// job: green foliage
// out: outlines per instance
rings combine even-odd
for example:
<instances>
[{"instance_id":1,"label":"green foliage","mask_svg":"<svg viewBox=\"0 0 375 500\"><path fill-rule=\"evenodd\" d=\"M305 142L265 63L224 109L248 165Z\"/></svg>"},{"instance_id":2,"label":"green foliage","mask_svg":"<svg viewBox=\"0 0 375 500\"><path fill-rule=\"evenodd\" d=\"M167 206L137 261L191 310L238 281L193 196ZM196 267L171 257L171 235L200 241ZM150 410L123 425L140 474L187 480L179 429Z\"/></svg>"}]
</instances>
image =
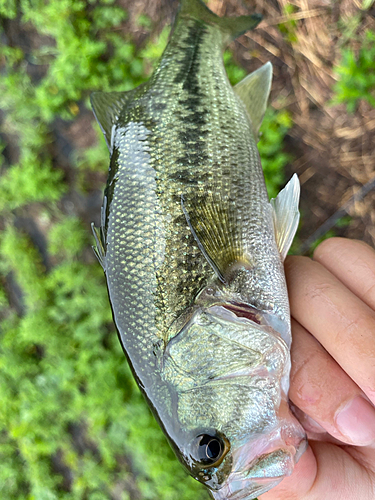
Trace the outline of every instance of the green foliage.
<instances>
[{"instance_id":1,"label":"green foliage","mask_svg":"<svg viewBox=\"0 0 375 500\"><path fill-rule=\"evenodd\" d=\"M283 23L279 23L278 27L280 31L284 36L287 41L292 44L298 41L296 32L297 26L297 21L293 19L289 19ZM283 7L283 14L288 18L288 16L298 11L298 8L294 4L288 3Z\"/></svg>"},{"instance_id":2,"label":"green foliage","mask_svg":"<svg viewBox=\"0 0 375 500\"><path fill-rule=\"evenodd\" d=\"M362 5L361 9L364 10L368 10L373 5L374 1L375 0L362 0Z\"/></svg>"},{"instance_id":3,"label":"green foliage","mask_svg":"<svg viewBox=\"0 0 375 500\"><path fill-rule=\"evenodd\" d=\"M337 236L341 236L339 229L348 227L350 225L352 218L348 215L340 218L335 222L334 226L321 236L311 243L310 247L307 249L302 248L302 242L298 236L294 240L290 249L289 254L294 255L301 254L301 249L312 258L314 251L318 246L322 242L327 239ZM303 218L303 213L301 213L301 218Z\"/></svg>"},{"instance_id":4,"label":"green foliage","mask_svg":"<svg viewBox=\"0 0 375 500\"><path fill-rule=\"evenodd\" d=\"M0 0L0 16L3 16L10 19L14 19L17 15L17 1L15 0Z\"/></svg>"},{"instance_id":5,"label":"green foliage","mask_svg":"<svg viewBox=\"0 0 375 500\"><path fill-rule=\"evenodd\" d=\"M147 28L151 28L152 24L152 23L149 17L143 14L140 14L137 19L137 25L143 27Z\"/></svg>"},{"instance_id":6,"label":"green foliage","mask_svg":"<svg viewBox=\"0 0 375 500\"><path fill-rule=\"evenodd\" d=\"M349 226L351 222L352 219L351 216L347 215L349 216L340 217L342 218L338 219L335 225L338 228L344 228Z\"/></svg>"},{"instance_id":7,"label":"green foliage","mask_svg":"<svg viewBox=\"0 0 375 500\"><path fill-rule=\"evenodd\" d=\"M154 43L148 43L146 47L141 51L140 55L146 65L150 68L149 72L156 67L157 64L167 44L171 28L167 25L162 31L157 39L152 42Z\"/></svg>"},{"instance_id":8,"label":"green foliage","mask_svg":"<svg viewBox=\"0 0 375 500\"><path fill-rule=\"evenodd\" d=\"M375 67L374 63L375 57L375 31L366 31L360 47L357 54L354 50L345 47L342 51L342 56L340 64L334 69L339 79L334 88L333 104L345 103L349 112L354 112L358 104L361 99L367 100L371 105L375 107Z\"/></svg>"},{"instance_id":9,"label":"green foliage","mask_svg":"<svg viewBox=\"0 0 375 500\"><path fill-rule=\"evenodd\" d=\"M234 61L232 52L227 49L224 53L224 63L225 67L230 83L234 86L246 76L245 70L241 67Z\"/></svg>"},{"instance_id":10,"label":"green foliage","mask_svg":"<svg viewBox=\"0 0 375 500\"><path fill-rule=\"evenodd\" d=\"M48 158L44 162L33 152L24 150L20 162L14 165L2 176L2 180L0 186L0 210L12 210L26 203L30 203L34 201L48 201L52 202L57 201L65 190L65 186L61 182L63 173L52 168Z\"/></svg>"},{"instance_id":11,"label":"green foliage","mask_svg":"<svg viewBox=\"0 0 375 500\"><path fill-rule=\"evenodd\" d=\"M53 225L49 234L49 250L52 255L60 256L62 258L70 258L78 256L85 246L89 245L87 230L87 228L83 227L82 221L77 217L70 217L68 216L63 218L60 222Z\"/></svg>"},{"instance_id":12,"label":"green foliage","mask_svg":"<svg viewBox=\"0 0 375 500\"><path fill-rule=\"evenodd\" d=\"M82 171L92 171L101 172L106 175L108 171L108 149L104 139L104 137L96 122L94 126L97 131L97 135L99 140L97 144L89 149L79 150L75 152L74 157L74 162L78 169ZM86 188L82 185L82 189Z\"/></svg>"},{"instance_id":13,"label":"green foliage","mask_svg":"<svg viewBox=\"0 0 375 500\"><path fill-rule=\"evenodd\" d=\"M56 122L78 120L93 90L129 90L147 79L166 45L170 29L166 27L157 39L138 48L123 29L127 14L112 0L0 0L0 16L17 21L19 31L26 30L34 43L26 44L21 39L0 46L0 106L6 115L1 129L13 142L18 153L10 157L3 152L0 188L0 209L3 213L0 243L0 312L2 333L0 348L0 498L16 500L96 500L129 499L132 491L144 500L185 500L206 498L201 485L187 476L180 466L145 403L127 365L114 330L103 273L91 250L92 239L87 221L81 218L77 210L63 208L67 195L74 194L86 201L91 193L87 181L93 177L104 181L108 165L108 151L97 125L98 144L84 151L73 146L68 171L55 154ZM271 195L275 195L283 181L282 169L288 158L281 150L283 137L292 123L285 112L269 111L266 115L259 145ZM49 268L26 230L15 229L15 218L30 212L38 222L46 239ZM228 73L233 85L246 75L227 51L225 58ZM146 30L150 27L150 20L141 15L137 24ZM11 281L22 296L17 299L9 290ZM37 68L37 76L31 74Z\"/></svg>"},{"instance_id":14,"label":"green foliage","mask_svg":"<svg viewBox=\"0 0 375 500\"><path fill-rule=\"evenodd\" d=\"M336 234L334 230L335 229L331 229L328 231L322 236L313 242L309 250L309 255L312 256L314 251L319 245L321 243L327 239L331 238L337 235Z\"/></svg>"},{"instance_id":15,"label":"green foliage","mask_svg":"<svg viewBox=\"0 0 375 500\"><path fill-rule=\"evenodd\" d=\"M76 259L87 244L87 234L78 218L65 218L62 222L55 224L49 235L50 253L62 256L51 272L46 274L37 252L27 237L8 227L3 233L0 250L4 273L11 271L24 292L28 313L20 318L12 317L4 327L0 356L0 383L2 390L0 405L0 427L2 431L2 474L9 479L2 481L3 498L84 498L95 493L98 498L110 498L111 488L133 474L139 475L137 485L144 499L170 499L199 497L199 486L185 476L143 400L129 370L113 329L109 330L111 315L101 269L97 264L88 265ZM71 469L74 479L71 493L58 494L62 479L61 474L51 474L51 467L57 456ZM72 426L78 427L89 446L82 456L75 447L72 436ZM118 470L118 460L127 456L132 457L133 470Z\"/></svg>"},{"instance_id":16,"label":"green foliage","mask_svg":"<svg viewBox=\"0 0 375 500\"><path fill-rule=\"evenodd\" d=\"M260 129L260 139L258 143L258 149L261 157L263 170L267 188L270 198L275 198L280 188L285 182L284 172L284 168L288 162L292 159L291 155L283 151L283 142L286 135L293 123L290 114L285 110L277 112L270 107L266 113Z\"/></svg>"}]
</instances>

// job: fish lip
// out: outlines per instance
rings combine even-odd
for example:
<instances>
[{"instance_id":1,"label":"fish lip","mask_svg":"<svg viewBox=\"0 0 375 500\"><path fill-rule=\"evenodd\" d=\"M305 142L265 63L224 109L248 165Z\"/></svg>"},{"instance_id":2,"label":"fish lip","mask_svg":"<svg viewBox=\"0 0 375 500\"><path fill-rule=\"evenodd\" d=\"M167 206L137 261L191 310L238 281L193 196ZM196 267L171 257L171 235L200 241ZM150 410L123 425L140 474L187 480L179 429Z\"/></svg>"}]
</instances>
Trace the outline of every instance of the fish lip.
<instances>
[{"instance_id":1,"label":"fish lip","mask_svg":"<svg viewBox=\"0 0 375 500\"><path fill-rule=\"evenodd\" d=\"M276 486L286 477L292 473L295 465L299 460L301 456L307 448L307 440L304 436L295 448L295 453L289 452L290 460L295 463L289 470L279 476L269 477L254 476L248 475L251 470L251 462L247 462L241 469L232 472L220 489L214 490L210 490L209 492L213 500L252 500L268 491Z\"/></svg>"},{"instance_id":2,"label":"fish lip","mask_svg":"<svg viewBox=\"0 0 375 500\"><path fill-rule=\"evenodd\" d=\"M252 481L248 486L231 492L228 484L219 490L210 490L210 495L213 500L254 500L258 496L263 494L279 484L286 476L284 474L283 476L272 478L257 478L257 480Z\"/></svg>"}]
</instances>

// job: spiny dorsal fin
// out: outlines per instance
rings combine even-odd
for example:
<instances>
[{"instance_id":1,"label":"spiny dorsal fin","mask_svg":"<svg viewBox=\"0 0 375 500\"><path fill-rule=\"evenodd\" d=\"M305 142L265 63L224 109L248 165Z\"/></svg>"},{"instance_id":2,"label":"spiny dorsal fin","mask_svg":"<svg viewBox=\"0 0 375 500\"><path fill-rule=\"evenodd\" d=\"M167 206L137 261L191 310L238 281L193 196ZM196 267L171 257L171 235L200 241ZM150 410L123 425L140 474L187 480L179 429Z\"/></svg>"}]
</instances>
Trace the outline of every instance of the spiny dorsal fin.
<instances>
[{"instance_id":1,"label":"spiny dorsal fin","mask_svg":"<svg viewBox=\"0 0 375 500\"><path fill-rule=\"evenodd\" d=\"M257 137L267 106L272 80L272 64L268 62L257 70L247 76L233 88L234 90L244 104L250 117L255 135Z\"/></svg>"},{"instance_id":2,"label":"spiny dorsal fin","mask_svg":"<svg viewBox=\"0 0 375 500\"><path fill-rule=\"evenodd\" d=\"M200 249L207 260L220 280L225 283L225 276L232 263L248 261L244 255L240 225L236 213L235 202L224 202L210 193L203 197L195 200L191 203L182 196L181 201L182 208L191 231Z\"/></svg>"},{"instance_id":3,"label":"spiny dorsal fin","mask_svg":"<svg viewBox=\"0 0 375 500\"><path fill-rule=\"evenodd\" d=\"M103 133L110 152L112 151L111 138L113 125L116 123L120 113L134 95L135 91L139 88L138 88L125 92L93 92L90 97L91 103L95 117L99 124Z\"/></svg>"},{"instance_id":4,"label":"spiny dorsal fin","mask_svg":"<svg viewBox=\"0 0 375 500\"><path fill-rule=\"evenodd\" d=\"M224 38L224 42L237 37L249 30L254 29L262 19L261 14L254 14L249 16L227 17L220 17L215 14L200 0L181 0L180 13L179 11L178 19L183 18L195 19L210 24L219 26L226 35Z\"/></svg>"},{"instance_id":5,"label":"spiny dorsal fin","mask_svg":"<svg viewBox=\"0 0 375 500\"><path fill-rule=\"evenodd\" d=\"M282 260L284 260L288 252L297 230L300 216L298 208L300 193L300 184L297 174L294 174L290 181L288 183L279 193L276 198L269 200L273 210L273 220L274 224L276 241Z\"/></svg>"}]
</instances>

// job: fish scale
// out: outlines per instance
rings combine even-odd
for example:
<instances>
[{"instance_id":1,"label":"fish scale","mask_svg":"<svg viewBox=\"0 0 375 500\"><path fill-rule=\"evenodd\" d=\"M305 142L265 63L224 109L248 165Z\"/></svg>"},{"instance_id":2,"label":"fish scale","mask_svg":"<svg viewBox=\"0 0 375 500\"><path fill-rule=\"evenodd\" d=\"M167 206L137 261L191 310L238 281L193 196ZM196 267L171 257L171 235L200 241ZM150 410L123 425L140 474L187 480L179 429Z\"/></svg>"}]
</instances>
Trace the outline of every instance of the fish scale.
<instances>
[{"instance_id":1,"label":"fish scale","mask_svg":"<svg viewBox=\"0 0 375 500\"><path fill-rule=\"evenodd\" d=\"M193 301L198 292L213 276L212 270L193 239L181 209L181 194L193 206L210 192L222 200L230 200L235 204L245 250L252 260L256 283L260 277L266 286L256 287L247 281L241 284L236 291L244 301L265 307L276 302L280 276L273 238L270 214L266 207L262 214L258 207L267 204L268 200L258 155L246 113L228 84L224 66L216 64L221 48L218 30L213 28L193 38L195 21L177 27L173 37L183 40L178 44L170 43L171 51L167 49L159 66L164 72L156 72L149 85L152 90L144 93L139 99L137 108L128 110L121 119L122 123L142 122L148 137L125 134L123 126L115 130L115 150L122 151L131 147L135 148L126 155L122 152L116 162L117 180L109 197L117 196L122 206L112 205L107 224L107 257L118 272L123 259L136 270L135 278L143 272L147 274L144 292L133 300L134 314L144 317L145 301L150 295L150 308L155 309L154 290L150 280L157 279L158 296L156 303L160 306L154 311L159 326L155 334L161 338L167 338L170 325ZM177 61L187 66L187 76L193 70L200 97L192 105L187 91L183 89L184 81L169 76L175 72L175 54L181 54ZM200 117L204 108L207 119L188 122L189 128L205 134L196 142L185 143L181 138L185 130L186 115L198 113ZM137 248L136 243L142 244L149 258L163 260L155 269L149 268L143 263L137 264L142 254ZM205 61L204 67L186 59L185 50L193 43L200 46L199 62ZM111 253L111 232L123 234L121 249L116 255ZM112 301L116 301L117 293L124 294L122 280L116 280L111 286ZM132 222L125 219L118 223L113 213L131 213ZM150 257L150 248L145 241L148 235L155 243L154 256ZM139 228L138 236L129 240L132 231L134 226ZM160 115L160 106L154 109L154 100L163 104L164 110ZM147 224L144 217L151 213L154 219ZM270 244L272 252L265 253L265 242ZM138 191L142 178L144 182L142 193ZM148 168L141 171L142 159ZM191 58L197 57L197 51L191 51ZM138 175L138 183L129 180ZM229 134L223 134L222 129L233 131ZM263 294L257 298L254 292ZM285 307L285 318L289 310Z\"/></svg>"},{"instance_id":2,"label":"fish scale","mask_svg":"<svg viewBox=\"0 0 375 500\"><path fill-rule=\"evenodd\" d=\"M269 90L269 66L232 90L222 62L223 47L228 40L260 21L256 16L224 19L215 16L198 0L182 0L182 7L169 42L156 69L148 82L127 93L93 94L93 106L111 153L110 169L102 212L101 236L97 240L97 255L104 268L113 315L120 339L138 383L178 457L191 474L209 487L214 498L246 498L237 488L259 493L264 486L252 487L251 470L254 463L254 479L263 467L274 474L295 462L305 435L287 409L290 333L289 307L282 262L298 223L295 181L270 205L255 142ZM201 436L215 444L210 453L220 450L220 460L210 468L206 468L207 460L199 455ZM258 85L257 93L249 100L244 92L254 93L252 85Z\"/></svg>"}]
</instances>

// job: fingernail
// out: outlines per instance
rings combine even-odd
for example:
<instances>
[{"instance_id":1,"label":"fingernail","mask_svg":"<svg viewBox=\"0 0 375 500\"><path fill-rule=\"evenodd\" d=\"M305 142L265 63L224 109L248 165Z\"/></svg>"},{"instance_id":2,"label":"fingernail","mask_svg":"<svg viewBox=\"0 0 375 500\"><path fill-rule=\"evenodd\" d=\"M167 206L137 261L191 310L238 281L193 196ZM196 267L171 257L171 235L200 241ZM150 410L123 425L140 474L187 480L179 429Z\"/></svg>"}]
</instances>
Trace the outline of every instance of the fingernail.
<instances>
[{"instance_id":1,"label":"fingernail","mask_svg":"<svg viewBox=\"0 0 375 500\"><path fill-rule=\"evenodd\" d=\"M352 400L343 408L338 413L335 419L337 427L343 436L344 436L353 444L360 446L364 446L369 445L375 442L375 408L360 395Z\"/></svg>"}]
</instances>

